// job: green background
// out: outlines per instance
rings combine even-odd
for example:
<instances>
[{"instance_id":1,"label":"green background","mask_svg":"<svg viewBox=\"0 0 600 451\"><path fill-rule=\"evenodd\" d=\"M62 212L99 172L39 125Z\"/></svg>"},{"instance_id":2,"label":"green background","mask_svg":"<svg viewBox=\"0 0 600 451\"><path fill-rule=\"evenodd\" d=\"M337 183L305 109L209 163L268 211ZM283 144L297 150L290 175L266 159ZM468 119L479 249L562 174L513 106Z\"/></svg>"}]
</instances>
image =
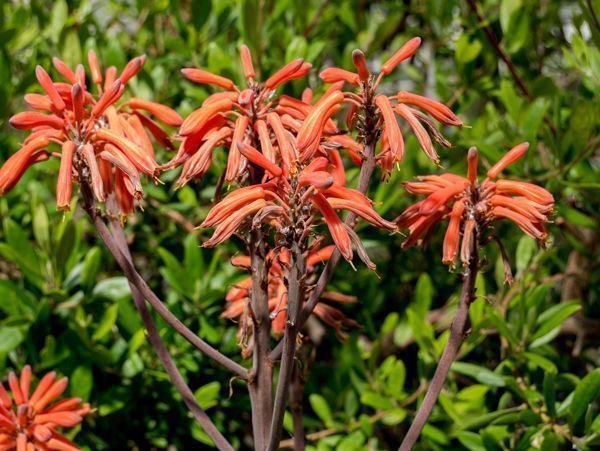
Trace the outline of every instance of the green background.
<instances>
[{"instance_id":1,"label":"green background","mask_svg":"<svg viewBox=\"0 0 600 451\"><path fill-rule=\"evenodd\" d=\"M332 64L351 70L351 50L361 47L375 68L413 35L425 40L412 65L406 63L385 79L384 92L406 89L445 101L471 128L445 130L454 148L440 151L444 168L464 175L466 150L474 144L480 149L484 166L496 161L508 148L526 139L532 144L527 156L507 171L507 175L541 184L555 195L557 209L548 250L544 251L511 224L497 225L517 278L513 288L504 286L497 247L487 246L485 269L477 281L478 297L471 310L472 329L423 434L420 449L527 450L590 449L600 445L597 397L600 391L599 216L600 24L600 1L499 0L474 2L450 0L406 1L223 0L215 1L51 1L3 2L0 6L0 162L17 150L25 135L10 128L7 118L26 107L21 97L27 92L40 92L33 71L38 63L51 72L51 56L59 56L72 65L85 62L88 48L94 49L104 63L122 68L128 59L144 52L149 58L142 72L129 85L127 94L166 103L186 117L211 91L185 81L178 71L184 66L199 67L242 81L238 52L240 43L248 43L263 79L292 58L303 57L314 65L307 82L318 94L324 89L316 74ZM145 338L126 283L79 208L66 215L55 212L54 196L57 162L47 162L30 170L16 189L0 200L0 375L30 362L39 376L53 368L70 377L70 393L89 401L97 410L77 431L76 442L87 449L194 449L206 446L207 438L189 416ZM425 249L400 250L402 236L390 236L363 225L359 231L377 268L377 275L357 264L357 272L341 263L331 287L358 297L359 303L342 309L360 323L343 343L328 329L316 345L304 397L306 432L322 434L309 443L318 450L390 449L399 445L443 348L460 286L459 276L441 264L441 230ZM189 232L189 227L199 224L210 207L216 179L227 161L221 152L206 179L175 192L172 188L176 173L162 175L165 186L147 186L146 211L129 220L127 230L137 267L174 312L211 344L237 358L236 325L219 318L227 289L243 276L227 262L241 248L235 240L213 251L198 248L210 231ZM236 449L250 446L250 404L244 385L206 359L159 321L163 337L203 406ZM371 193L381 214L392 219L415 200L400 185L415 176L439 172L422 154L413 135L408 134L406 161L388 183L373 182ZM517 74L515 78L482 27L488 27ZM300 79L284 89L298 96L307 84ZM477 3L480 18L469 6ZM161 151L159 162L170 157Z\"/></svg>"}]
</instances>

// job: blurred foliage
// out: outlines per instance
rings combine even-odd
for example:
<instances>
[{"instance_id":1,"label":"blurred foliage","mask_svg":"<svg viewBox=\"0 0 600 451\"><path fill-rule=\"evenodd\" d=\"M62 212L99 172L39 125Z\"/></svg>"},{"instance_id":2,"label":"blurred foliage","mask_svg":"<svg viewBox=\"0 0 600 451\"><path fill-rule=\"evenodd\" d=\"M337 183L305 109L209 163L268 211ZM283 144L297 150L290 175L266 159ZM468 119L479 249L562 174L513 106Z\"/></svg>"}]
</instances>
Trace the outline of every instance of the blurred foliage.
<instances>
[{"instance_id":1,"label":"blurred foliage","mask_svg":"<svg viewBox=\"0 0 600 451\"><path fill-rule=\"evenodd\" d=\"M55 54L75 66L92 47L105 63L121 67L131 57L145 52L149 58L144 69L130 84L129 94L169 104L186 116L210 91L186 82L179 74L180 67L197 66L241 80L237 48L247 42L263 75L290 59L302 56L314 64L308 83L321 93L317 71L332 64L351 68L350 51L357 47L365 50L374 69L412 35L425 38L413 64L405 64L386 79L385 90L409 89L447 101L471 128L447 131L455 148L442 153L444 167L464 173L466 148L477 144L486 165L522 139L533 143L527 158L510 168L511 175L545 185L557 198L557 212L548 251L540 250L511 225L499 230L516 272L514 287L503 286L499 252L492 244L486 250L486 271L478 278L478 298L471 310L472 330L426 428L418 449L527 450L591 449L600 446L599 392L600 271L599 154L600 102L600 1L507 0L345 1L290 0L12 1L0 4L0 162L17 149L24 135L8 127L7 118L24 108L23 94L36 89L35 64L49 68ZM53 192L57 164L49 161L27 172L23 182L0 202L0 374L30 362L38 373L55 369L71 378L70 393L90 401L98 411L78 432L77 441L87 449L196 449L209 440L187 413L146 340L127 285L80 210L64 215L55 212ZM360 231L378 268L378 276L359 266L357 272L342 264L332 282L337 290L358 296L359 303L344 310L361 324L344 343L315 323L308 325L314 348L305 390L305 424L314 450L394 449L407 429L443 348L458 296L460 276L441 265L441 237L434 239L427 248L400 252L401 236L390 237L365 227ZM164 174L165 186L149 187L145 212L130 220L127 230L136 264L168 305L188 326L229 355L240 355L235 339L236 325L219 319L226 290L241 276L227 262L240 249L235 242L212 252L197 247L206 234L188 231L206 215L224 155L202 182L174 193L170 186L176 174ZM159 321L162 335L203 406L236 448L248 447L251 421L246 390ZM407 160L387 184L375 184L371 192L381 213L392 218L413 201L400 184L416 175L435 172L412 136L407 139ZM525 96L486 32L491 32L530 94ZM298 80L286 88L298 96L305 85ZM480 20L468 5L478 4Z\"/></svg>"}]
</instances>

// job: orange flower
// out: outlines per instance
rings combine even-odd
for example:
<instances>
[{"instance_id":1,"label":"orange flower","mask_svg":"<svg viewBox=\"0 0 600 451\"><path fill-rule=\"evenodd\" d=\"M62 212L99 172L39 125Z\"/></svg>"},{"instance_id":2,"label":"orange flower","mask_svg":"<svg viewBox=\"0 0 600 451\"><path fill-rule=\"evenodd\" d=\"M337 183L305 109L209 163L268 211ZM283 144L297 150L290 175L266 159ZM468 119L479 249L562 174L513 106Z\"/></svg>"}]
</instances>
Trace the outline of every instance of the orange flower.
<instances>
[{"instance_id":1,"label":"orange flower","mask_svg":"<svg viewBox=\"0 0 600 451\"><path fill-rule=\"evenodd\" d=\"M289 252L286 248L279 252L270 251L266 258L269 263L268 285L269 308L271 319L271 329L276 337L280 337L284 330L287 317L287 290L286 281L289 271ZM250 302L250 292L252 285L252 279L247 277L235 284L228 292L226 296L226 308L221 317L239 321L238 339L241 346L243 356L247 357L251 354L248 345L248 339L251 333L250 320L252 313ZM350 327L354 327L358 324L347 317L338 309L320 301L313 314L334 329L336 334L342 339L346 336L344 330ZM310 284L315 282L317 267L327 262L334 250L334 246L320 247L321 243L316 241L306 256L306 283ZM356 298L339 293L325 291L322 296L322 301L330 301L343 304L356 302ZM250 257L244 256L237 256L232 259L232 264L250 272Z\"/></svg>"},{"instance_id":2,"label":"orange flower","mask_svg":"<svg viewBox=\"0 0 600 451\"><path fill-rule=\"evenodd\" d=\"M418 182L406 182L405 186L408 192L415 194L424 194L429 197L408 208L396 221L399 228L408 228L409 234L403 246L408 247L426 240L433 227L445 218L449 218L449 224L444 238L443 263L453 266L460 249L461 260L464 265L468 264L470 241L474 236L481 237L494 221L502 219L510 219L525 233L543 244L547 236L545 225L548 221L548 214L552 211L554 200L551 194L543 188L526 182L507 180L495 180L506 167L520 159L528 149L528 143L521 143L508 151L504 157L487 172L487 178L480 183L477 179L478 154L476 148L470 148L468 156L468 178L452 174L433 175L418 178ZM461 234L464 239L460 246Z\"/></svg>"},{"instance_id":3,"label":"orange flower","mask_svg":"<svg viewBox=\"0 0 600 451\"><path fill-rule=\"evenodd\" d=\"M269 180L261 184L247 186L233 191L211 209L201 227L216 227L214 235L203 246L212 247L227 239L234 233L244 231L266 224L274 228L275 232L290 242L296 240L303 242L316 233L314 229L321 221L325 224L334 242L346 260L351 261L353 257L353 245L357 249L359 256L370 268L374 268L356 234L342 222L335 210L351 211L374 226L391 231L396 230L396 225L378 215L372 206L371 201L357 190L346 188L335 180L345 181L345 176L332 175L344 167L334 167L326 157L316 157L308 165L299 163L294 173L286 177L282 169L251 146L240 142L238 148L245 157L259 168L264 169L264 178Z\"/></svg>"},{"instance_id":4,"label":"orange flower","mask_svg":"<svg viewBox=\"0 0 600 451\"><path fill-rule=\"evenodd\" d=\"M248 87L239 87L230 79L198 69L187 68L182 70L187 79L197 83L210 84L227 90L210 96L184 120L179 132L182 140L178 153L165 167L171 168L184 165L180 178L177 185L182 186L190 180L202 177L212 162L213 149L224 146L228 151L225 179L228 183L247 178L250 167L251 173L265 171L272 176L278 176L280 171L287 177L298 162L306 162L315 156L326 155L332 150L342 147L341 143L324 144L325 139L341 133L330 118L345 100L339 89L334 89L324 95L314 106L304 101L312 101L312 93L308 91L301 101L287 96L277 96L274 91L285 82L305 76L312 66L301 59L293 60L272 75L263 83L256 80L250 52L246 46L241 46L241 65ZM203 154L203 165L199 167L186 166L186 162L199 152ZM212 132L228 128L230 132L217 141L208 143Z\"/></svg>"},{"instance_id":5,"label":"orange flower","mask_svg":"<svg viewBox=\"0 0 600 451\"><path fill-rule=\"evenodd\" d=\"M432 144L432 139L446 148L451 146L438 130L432 118L445 125L454 126L463 126L462 122L448 107L437 101L403 91L394 96L377 94L377 89L384 76L392 72L394 68L414 55L421 43L421 38L415 37L408 41L383 64L380 72L376 78L368 70L366 58L363 52L359 50L352 51L352 60L357 72L352 72L337 68L327 68L320 73L320 77L327 83L348 83L358 87L358 93L344 92L344 100L351 104L346 117L346 125L352 130L357 123L363 136L370 135L382 119L383 125L383 132L380 149L376 161L382 169L384 179L388 177L395 164L402 161L404 154L404 140L396 116L400 117L408 123L418 139L420 145L430 160L439 165L439 157ZM353 160L360 162L353 150L350 155Z\"/></svg>"},{"instance_id":6,"label":"orange flower","mask_svg":"<svg viewBox=\"0 0 600 451\"><path fill-rule=\"evenodd\" d=\"M9 120L13 127L32 131L22 147L0 169L0 195L12 189L27 168L33 164L55 155L60 156L61 164L56 191L58 210L69 210L73 183L78 180L79 172L85 176L97 200L103 203L108 197L117 196L117 204L121 205L120 214L124 216L132 211L134 199L140 201L142 192L139 180L143 173L155 179L159 168L154 159L154 153L148 131L162 145L169 146L168 134L149 117L141 112L147 112L168 126L180 126L182 121L174 110L154 102L133 98L119 107L114 106L123 94L126 82L141 70L145 61L144 55L129 62L118 78L116 68L110 67L103 74L95 52L89 51L88 58L92 82L95 86L95 95L87 88L84 68L80 65L74 71L58 58L53 59L54 66L67 83L55 82L42 67L36 67L36 76L46 95L28 93L25 97L28 104L37 111L29 111L16 114ZM52 143L60 144L61 152L49 154L44 148Z\"/></svg>"},{"instance_id":7,"label":"orange flower","mask_svg":"<svg viewBox=\"0 0 600 451\"><path fill-rule=\"evenodd\" d=\"M52 372L45 375L39 382L35 390L30 390L32 373L30 366L25 366L19 378L12 371L9 375L8 383L12 396L5 390L4 385L0 382L0 450L14 450L19 451L42 450L74 451L80 449L59 432L58 428L71 428L82 422L84 417L90 413L90 404L82 404L80 398L67 398L54 402L66 390L68 383L68 378L56 379L56 373Z\"/></svg>"}]
</instances>

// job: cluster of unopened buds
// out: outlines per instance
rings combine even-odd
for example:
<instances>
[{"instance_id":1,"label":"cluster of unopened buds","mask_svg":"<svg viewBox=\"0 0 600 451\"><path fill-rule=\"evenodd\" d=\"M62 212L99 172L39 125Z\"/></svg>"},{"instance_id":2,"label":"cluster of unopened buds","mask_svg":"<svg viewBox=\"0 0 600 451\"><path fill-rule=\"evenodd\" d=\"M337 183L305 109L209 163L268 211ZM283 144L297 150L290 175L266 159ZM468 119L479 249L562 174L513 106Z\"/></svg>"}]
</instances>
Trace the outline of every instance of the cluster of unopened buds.
<instances>
[{"instance_id":1,"label":"cluster of unopened buds","mask_svg":"<svg viewBox=\"0 0 600 451\"><path fill-rule=\"evenodd\" d=\"M90 407L88 403L83 404L80 398L66 398L56 401L64 392L68 385L68 378L63 378L56 380L56 375L53 371L45 375L39 382L32 392L31 385L32 372L30 366L25 366L22 371L20 377L11 372L8 378L9 393L0 382L0 450L32 451L41 450L74 451L80 449L57 430L61 428L71 428L82 422L84 417L90 413Z\"/></svg>"}]
</instances>

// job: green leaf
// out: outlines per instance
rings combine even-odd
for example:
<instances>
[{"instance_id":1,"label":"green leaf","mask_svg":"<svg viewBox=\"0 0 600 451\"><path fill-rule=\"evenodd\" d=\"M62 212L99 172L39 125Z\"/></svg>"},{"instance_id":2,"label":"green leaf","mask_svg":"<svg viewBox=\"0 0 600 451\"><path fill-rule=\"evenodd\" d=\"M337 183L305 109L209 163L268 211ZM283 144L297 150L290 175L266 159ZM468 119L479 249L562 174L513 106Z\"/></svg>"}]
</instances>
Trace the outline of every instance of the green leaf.
<instances>
[{"instance_id":1,"label":"green leaf","mask_svg":"<svg viewBox=\"0 0 600 451\"><path fill-rule=\"evenodd\" d=\"M330 408L326 400L319 394L314 393L309 395L309 401L311 406L313 410L317 415L326 425L330 424L333 420L332 413Z\"/></svg>"},{"instance_id":2,"label":"green leaf","mask_svg":"<svg viewBox=\"0 0 600 451\"><path fill-rule=\"evenodd\" d=\"M555 385L556 373L552 371L548 371L544 373L543 388L543 393L546 406L548 414L551 418L556 416L556 389Z\"/></svg>"},{"instance_id":3,"label":"green leaf","mask_svg":"<svg viewBox=\"0 0 600 451\"><path fill-rule=\"evenodd\" d=\"M569 409L571 424L577 423L583 416L592 402L600 396L600 369L596 368L592 372L585 376L575 389L572 402Z\"/></svg>"},{"instance_id":4,"label":"green leaf","mask_svg":"<svg viewBox=\"0 0 600 451\"><path fill-rule=\"evenodd\" d=\"M93 290L93 295L116 301L122 298L130 296L131 292L128 281L125 277L112 277L114 278L105 279L97 283Z\"/></svg>"},{"instance_id":5,"label":"green leaf","mask_svg":"<svg viewBox=\"0 0 600 451\"><path fill-rule=\"evenodd\" d=\"M207 384L197 389L194 394L196 398L202 409L206 410L217 405L221 386L219 382L214 381Z\"/></svg>"},{"instance_id":6,"label":"green leaf","mask_svg":"<svg viewBox=\"0 0 600 451\"><path fill-rule=\"evenodd\" d=\"M210 16L212 8L212 0L204 0L200 1L195 1L191 2L191 15L192 23L196 29L196 30L200 30L208 20Z\"/></svg>"},{"instance_id":7,"label":"green leaf","mask_svg":"<svg viewBox=\"0 0 600 451\"><path fill-rule=\"evenodd\" d=\"M88 366L80 366L75 369L71 375L70 380L70 392L72 396L80 398L84 400L88 400L93 386L93 374L92 369Z\"/></svg>"},{"instance_id":8,"label":"green leaf","mask_svg":"<svg viewBox=\"0 0 600 451\"><path fill-rule=\"evenodd\" d=\"M65 0L56 0L53 5L50 17L50 21L49 25L47 29L47 34L54 43L57 43L62 31L65 26L68 16L68 8L67 4Z\"/></svg>"},{"instance_id":9,"label":"green leaf","mask_svg":"<svg viewBox=\"0 0 600 451\"><path fill-rule=\"evenodd\" d=\"M241 0L239 3L240 11L239 15L240 25L240 30L243 38L250 48L255 58L260 55L262 48L261 42L262 38L261 34L263 29L262 25L259 20L259 11L261 7L258 0ZM259 61L254 61L256 65Z\"/></svg>"},{"instance_id":10,"label":"green leaf","mask_svg":"<svg viewBox=\"0 0 600 451\"><path fill-rule=\"evenodd\" d=\"M39 203L33 210L33 215L32 220L33 230L34 236L40 247L46 251L50 251L50 245L49 222L47 213L45 205Z\"/></svg>"},{"instance_id":11,"label":"green leaf","mask_svg":"<svg viewBox=\"0 0 600 451\"><path fill-rule=\"evenodd\" d=\"M562 302L552 307L544 312L537 318L536 323L539 327L534 334L532 338L534 340L539 338L545 335L561 325L564 321L581 309L581 304L577 301L565 301L567 302Z\"/></svg>"},{"instance_id":12,"label":"green leaf","mask_svg":"<svg viewBox=\"0 0 600 451\"><path fill-rule=\"evenodd\" d=\"M473 378L479 382L486 385L498 387L502 387L506 385L504 379L499 375L488 369L487 368L472 364L460 362L454 362L451 367L452 370Z\"/></svg>"},{"instance_id":13,"label":"green leaf","mask_svg":"<svg viewBox=\"0 0 600 451\"><path fill-rule=\"evenodd\" d=\"M115 303L108 308L103 315L97 328L91 338L95 341L101 340L108 335L111 331L116 322L118 314L118 304Z\"/></svg>"},{"instance_id":14,"label":"green leaf","mask_svg":"<svg viewBox=\"0 0 600 451\"><path fill-rule=\"evenodd\" d=\"M462 431L457 434L458 439L462 445L466 447L470 451L486 451L482 438L477 434L473 432L467 431Z\"/></svg>"},{"instance_id":15,"label":"green leaf","mask_svg":"<svg viewBox=\"0 0 600 451\"><path fill-rule=\"evenodd\" d=\"M598 230L599 226L597 220L595 220L590 216L585 214L580 211L570 207L564 205L560 205L559 210L559 214L565 218L569 223L594 230Z\"/></svg>"},{"instance_id":16,"label":"green leaf","mask_svg":"<svg viewBox=\"0 0 600 451\"><path fill-rule=\"evenodd\" d=\"M527 236L523 236L519 241L517 246L516 255L516 260L517 274L520 274L527 268L537 249L537 245L535 241L531 238Z\"/></svg>"},{"instance_id":17,"label":"green leaf","mask_svg":"<svg viewBox=\"0 0 600 451\"><path fill-rule=\"evenodd\" d=\"M432 303L433 297L433 284L429 275L425 272L420 275L416 285L414 299L414 303L412 307L422 320L425 319Z\"/></svg>"},{"instance_id":18,"label":"green leaf","mask_svg":"<svg viewBox=\"0 0 600 451\"><path fill-rule=\"evenodd\" d=\"M7 353L17 348L24 340L25 336L20 328L7 326L0 326L0 353Z\"/></svg>"},{"instance_id":19,"label":"green leaf","mask_svg":"<svg viewBox=\"0 0 600 451\"><path fill-rule=\"evenodd\" d=\"M510 28L511 20L517 10L518 11L522 6L522 0L502 0L500 4L500 22L503 32L506 33Z\"/></svg>"},{"instance_id":20,"label":"green leaf","mask_svg":"<svg viewBox=\"0 0 600 451\"><path fill-rule=\"evenodd\" d=\"M482 45L480 41L476 39L471 42L466 34L461 34L456 42L455 55L457 61L464 64L468 63L475 59L480 53L482 49Z\"/></svg>"},{"instance_id":21,"label":"green leaf","mask_svg":"<svg viewBox=\"0 0 600 451\"><path fill-rule=\"evenodd\" d=\"M55 250L55 255L57 267L64 272L67 262L73 251L75 244L76 233L75 226L72 220L67 220L62 229L62 232Z\"/></svg>"},{"instance_id":22,"label":"green leaf","mask_svg":"<svg viewBox=\"0 0 600 451\"><path fill-rule=\"evenodd\" d=\"M95 282L101 263L102 253L99 247L94 247L88 251L84 259L81 274L81 284L85 287L89 287Z\"/></svg>"}]
</instances>

